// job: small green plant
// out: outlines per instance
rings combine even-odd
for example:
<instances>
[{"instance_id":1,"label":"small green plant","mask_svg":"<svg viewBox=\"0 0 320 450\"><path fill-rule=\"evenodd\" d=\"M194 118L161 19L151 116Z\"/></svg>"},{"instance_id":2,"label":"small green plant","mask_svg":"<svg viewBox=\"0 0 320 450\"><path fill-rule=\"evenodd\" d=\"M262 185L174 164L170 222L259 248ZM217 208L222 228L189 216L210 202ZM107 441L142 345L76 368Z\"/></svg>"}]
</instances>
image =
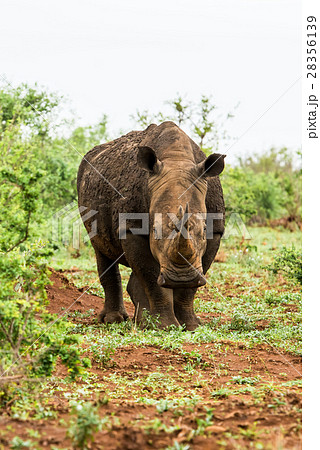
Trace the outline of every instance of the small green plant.
<instances>
[{"instance_id":1,"label":"small green plant","mask_svg":"<svg viewBox=\"0 0 320 450\"><path fill-rule=\"evenodd\" d=\"M160 322L159 315L151 315L149 311L146 309L144 309L142 313L142 321L143 327L149 329L153 330L157 330L159 327Z\"/></svg>"},{"instance_id":2,"label":"small green plant","mask_svg":"<svg viewBox=\"0 0 320 450\"><path fill-rule=\"evenodd\" d=\"M212 418L213 420L213 409L207 408L206 409L206 413L205 418L202 418L196 417L196 421L197 427L195 431L194 429L194 435L203 435L205 432L206 428L214 424L213 423Z\"/></svg>"},{"instance_id":3,"label":"small green plant","mask_svg":"<svg viewBox=\"0 0 320 450\"><path fill-rule=\"evenodd\" d=\"M249 331L254 329L255 327L253 322L251 318L247 316L246 316L241 312L236 311L233 315L230 325L230 329L240 331Z\"/></svg>"},{"instance_id":4,"label":"small green plant","mask_svg":"<svg viewBox=\"0 0 320 450\"><path fill-rule=\"evenodd\" d=\"M185 360L189 362L193 362L196 365L200 365L202 362L202 355L198 352L194 350L190 352L182 350L181 353Z\"/></svg>"},{"instance_id":5,"label":"small green plant","mask_svg":"<svg viewBox=\"0 0 320 450\"><path fill-rule=\"evenodd\" d=\"M40 438L40 434L38 430L35 430L31 428L26 430L29 436L35 438Z\"/></svg>"},{"instance_id":6,"label":"small green plant","mask_svg":"<svg viewBox=\"0 0 320 450\"><path fill-rule=\"evenodd\" d=\"M274 259L273 263L264 267L269 271L274 274L281 273L289 279L294 281L297 284L302 284L302 255L301 251L297 250L293 244L291 248L284 246L278 254Z\"/></svg>"},{"instance_id":7,"label":"small green plant","mask_svg":"<svg viewBox=\"0 0 320 450\"><path fill-rule=\"evenodd\" d=\"M274 403L268 404L268 408L275 409L286 404L286 403L278 398L274 397L273 399Z\"/></svg>"},{"instance_id":8,"label":"small green plant","mask_svg":"<svg viewBox=\"0 0 320 450\"><path fill-rule=\"evenodd\" d=\"M242 385L245 384L250 385L254 385L261 380L260 379L259 377L241 377L240 375L232 378L232 381L233 383Z\"/></svg>"},{"instance_id":9,"label":"small green plant","mask_svg":"<svg viewBox=\"0 0 320 450\"><path fill-rule=\"evenodd\" d=\"M71 421L67 433L70 438L71 438L73 443L76 448L83 450L87 449L90 441L93 441L95 433L101 430L105 420L100 419L98 412L98 408L93 406L91 402L83 403L84 404L78 403L73 405L72 412L75 416Z\"/></svg>"},{"instance_id":10,"label":"small green plant","mask_svg":"<svg viewBox=\"0 0 320 450\"><path fill-rule=\"evenodd\" d=\"M241 435L245 437L245 438L249 440L254 440L260 433L261 435L262 430L258 431L257 428L257 422L254 422L252 426L246 429L245 428L240 430Z\"/></svg>"},{"instance_id":11,"label":"small green plant","mask_svg":"<svg viewBox=\"0 0 320 450\"><path fill-rule=\"evenodd\" d=\"M151 420L144 426L144 430L145 430L147 434L149 434L153 432L157 434L159 434L162 430L166 433L170 434L174 432L179 429L179 425L168 426L158 418L156 418Z\"/></svg>"},{"instance_id":12,"label":"small green plant","mask_svg":"<svg viewBox=\"0 0 320 450\"><path fill-rule=\"evenodd\" d=\"M162 413L169 410L173 406L173 402L170 402L166 399L162 399L156 404L156 408L159 413Z\"/></svg>"},{"instance_id":13,"label":"small green plant","mask_svg":"<svg viewBox=\"0 0 320 450\"><path fill-rule=\"evenodd\" d=\"M28 449L34 448L35 444L35 443L30 440L24 440L17 436L16 436L11 440L10 447L10 448L15 450Z\"/></svg>"},{"instance_id":14,"label":"small green plant","mask_svg":"<svg viewBox=\"0 0 320 450\"><path fill-rule=\"evenodd\" d=\"M229 396L231 392L229 389L222 386L222 387L216 390L211 392L211 397L214 398L225 398L229 397Z\"/></svg>"},{"instance_id":15,"label":"small green plant","mask_svg":"<svg viewBox=\"0 0 320 450\"><path fill-rule=\"evenodd\" d=\"M110 342L109 346L102 348L101 347L98 343L94 343L91 347L91 351L93 354L94 360L104 365L110 365L110 361L112 364L112 356L115 352L115 348L112 346L112 342Z\"/></svg>"},{"instance_id":16,"label":"small green plant","mask_svg":"<svg viewBox=\"0 0 320 450\"><path fill-rule=\"evenodd\" d=\"M276 291L272 290L266 290L264 295L264 299L267 304L272 305L281 303L281 298Z\"/></svg>"}]
</instances>

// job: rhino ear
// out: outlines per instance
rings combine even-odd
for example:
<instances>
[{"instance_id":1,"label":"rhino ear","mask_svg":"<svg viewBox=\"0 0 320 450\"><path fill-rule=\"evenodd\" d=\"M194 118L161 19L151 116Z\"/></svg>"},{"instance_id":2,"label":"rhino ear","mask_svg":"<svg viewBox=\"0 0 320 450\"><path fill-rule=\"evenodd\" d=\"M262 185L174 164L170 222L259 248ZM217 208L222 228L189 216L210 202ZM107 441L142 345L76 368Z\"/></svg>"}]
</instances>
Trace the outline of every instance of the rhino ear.
<instances>
[{"instance_id":1,"label":"rhino ear","mask_svg":"<svg viewBox=\"0 0 320 450\"><path fill-rule=\"evenodd\" d=\"M212 153L214 154L209 155L205 160L198 164L197 165L198 176L209 177L213 177L218 175L223 171L225 164L223 159L227 156L225 155L216 153Z\"/></svg>"},{"instance_id":2,"label":"rhino ear","mask_svg":"<svg viewBox=\"0 0 320 450\"><path fill-rule=\"evenodd\" d=\"M138 148L137 161L138 166L147 171L150 173L154 174L159 173L160 170L163 164L157 157L154 151L151 147L145 146Z\"/></svg>"}]
</instances>

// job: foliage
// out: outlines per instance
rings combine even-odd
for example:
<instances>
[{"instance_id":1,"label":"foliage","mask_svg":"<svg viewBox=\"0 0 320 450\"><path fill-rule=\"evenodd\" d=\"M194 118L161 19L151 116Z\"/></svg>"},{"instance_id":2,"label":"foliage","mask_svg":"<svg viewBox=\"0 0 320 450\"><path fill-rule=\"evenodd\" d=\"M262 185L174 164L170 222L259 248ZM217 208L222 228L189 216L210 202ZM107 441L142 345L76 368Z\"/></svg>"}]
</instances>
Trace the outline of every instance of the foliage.
<instances>
[{"instance_id":1,"label":"foliage","mask_svg":"<svg viewBox=\"0 0 320 450\"><path fill-rule=\"evenodd\" d=\"M1 121L0 126L2 131L10 129L17 128L26 135L30 134L37 134L40 138L44 138L48 135L53 122L57 119L57 107L62 103L62 97L54 93L49 93L41 88L36 84L32 87L24 83L14 88L10 86L0 89L0 109Z\"/></svg>"},{"instance_id":2,"label":"foliage","mask_svg":"<svg viewBox=\"0 0 320 450\"><path fill-rule=\"evenodd\" d=\"M107 123L107 117L103 116L97 125L81 127L68 124L74 128L69 136L57 135L63 122L59 117L59 108L64 101L56 94L41 90L37 85L33 87L23 84L15 88L1 88L0 93L0 143L1 147L0 160L0 209L5 212L0 220L0 250L8 252L27 240L32 240L41 236L50 239L48 221L57 210L69 203L76 200L76 179L78 167L83 155L95 145L108 140Z\"/></svg>"},{"instance_id":3,"label":"foliage","mask_svg":"<svg viewBox=\"0 0 320 450\"><path fill-rule=\"evenodd\" d=\"M16 249L8 254L0 254L0 339L1 351L0 369L3 383L0 390L2 402L7 402L16 390L10 390L10 381L51 375L58 357L68 370L71 379L83 373L83 369L89 365L89 361L85 359L81 360L78 347L80 336L68 334L68 329L73 326L64 320L57 321L55 317L47 313L45 309L47 296L45 286L50 284L46 258L52 253L42 244L25 245L24 252Z\"/></svg>"},{"instance_id":4,"label":"foliage","mask_svg":"<svg viewBox=\"0 0 320 450\"><path fill-rule=\"evenodd\" d=\"M73 407L72 411L75 416L71 421L68 430L68 434L71 438L75 447L82 450L88 448L89 441L93 441L95 433L101 430L104 422L98 415L98 408L94 407L92 403L88 402L89 403L76 403Z\"/></svg>"},{"instance_id":5,"label":"foliage","mask_svg":"<svg viewBox=\"0 0 320 450\"><path fill-rule=\"evenodd\" d=\"M71 159L65 150L57 151L53 132L58 115L58 108L63 100L57 94L48 93L37 86L33 87L23 84L15 88L4 88L0 90L0 143L1 147L0 162L0 208L5 212L0 221L0 250L8 252L17 247L24 242L44 235L42 226L53 211L49 209L60 203L63 191L68 191L71 177L75 177L73 165L72 171L68 169L68 163Z\"/></svg>"},{"instance_id":6,"label":"foliage","mask_svg":"<svg viewBox=\"0 0 320 450\"><path fill-rule=\"evenodd\" d=\"M280 272L284 274L287 278L293 280L295 283L302 284L302 254L300 250L297 250L292 244L292 248L286 247L282 247L281 251L275 256L274 260L271 264L265 267L270 271L275 274Z\"/></svg>"},{"instance_id":7,"label":"foliage","mask_svg":"<svg viewBox=\"0 0 320 450\"><path fill-rule=\"evenodd\" d=\"M267 152L261 155L256 154L243 159L239 158L239 164L235 167L228 167L222 174L222 183L224 191L227 211L236 211L252 222L265 223L270 220L285 217L295 221L299 227L301 223L301 182L302 178L301 169L301 154L298 152L294 153L285 148L279 150L272 148Z\"/></svg>"},{"instance_id":8,"label":"foliage","mask_svg":"<svg viewBox=\"0 0 320 450\"><path fill-rule=\"evenodd\" d=\"M0 142L1 146L0 163L0 206L2 211L5 212L0 219L0 250L5 251L10 251L29 238L31 222L39 210L40 204L40 181L45 174L39 165L36 157L34 143L31 137L25 137L23 126L31 120L28 111L23 110L21 105L16 106L17 112L11 111L12 107L10 101L4 102L9 98L6 92L0 91L0 101L3 102L0 112L0 121L2 121L2 125L0 129ZM24 118L28 121L23 125L22 118Z\"/></svg>"},{"instance_id":9,"label":"foliage","mask_svg":"<svg viewBox=\"0 0 320 450\"><path fill-rule=\"evenodd\" d=\"M238 167L227 167L221 176L224 192L227 212L237 211L244 216L244 218L252 222L265 223L276 218L286 217L290 218L300 226L301 222L301 178L300 155L290 152L285 148L278 150L273 148L261 155L255 155L244 160L240 158Z\"/></svg>"}]
</instances>

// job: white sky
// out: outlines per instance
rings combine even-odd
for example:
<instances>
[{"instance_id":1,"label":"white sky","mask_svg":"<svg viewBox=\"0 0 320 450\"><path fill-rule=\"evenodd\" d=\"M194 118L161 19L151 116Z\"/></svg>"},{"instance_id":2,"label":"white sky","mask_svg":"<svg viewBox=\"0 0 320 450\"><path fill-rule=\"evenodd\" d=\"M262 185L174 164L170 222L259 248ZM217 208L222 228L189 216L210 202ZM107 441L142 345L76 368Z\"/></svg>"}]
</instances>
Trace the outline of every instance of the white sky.
<instances>
[{"instance_id":1,"label":"white sky","mask_svg":"<svg viewBox=\"0 0 320 450\"><path fill-rule=\"evenodd\" d=\"M133 0L64 0L28 0L1 0L0 53L0 72L15 84L25 81L32 83L36 81L52 90L57 90L70 98L74 110L84 124L96 122L104 112L109 116L113 132L131 130L132 126L129 115L138 109L156 111L162 108L164 101L174 97L178 92L196 101L201 94L212 95L217 105L227 112L240 101L236 116L228 130L234 138L240 136L301 76L300 41L300 2L296 0ZM301 142L300 80L230 150L229 162L237 155L259 151L275 146L299 147Z\"/></svg>"}]
</instances>

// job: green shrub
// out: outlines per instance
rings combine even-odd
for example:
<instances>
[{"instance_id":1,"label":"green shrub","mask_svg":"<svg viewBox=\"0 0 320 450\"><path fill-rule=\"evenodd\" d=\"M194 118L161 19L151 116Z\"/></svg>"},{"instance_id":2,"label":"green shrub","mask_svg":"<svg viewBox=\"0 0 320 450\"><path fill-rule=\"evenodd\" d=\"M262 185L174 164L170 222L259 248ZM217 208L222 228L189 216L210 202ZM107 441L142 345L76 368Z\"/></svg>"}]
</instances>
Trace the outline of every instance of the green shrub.
<instances>
[{"instance_id":1,"label":"green shrub","mask_svg":"<svg viewBox=\"0 0 320 450\"><path fill-rule=\"evenodd\" d=\"M228 166L222 174L221 179L225 197L226 208L226 212L230 213L235 211L241 214L246 221L255 217L255 221L263 223L268 219L274 219L287 214L286 209L287 195L282 186L280 181L274 174L256 173L249 168L235 167L233 168Z\"/></svg>"},{"instance_id":2,"label":"green shrub","mask_svg":"<svg viewBox=\"0 0 320 450\"><path fill-rule=\"evenodd\" d=\"M282 247L281 251L275 256L274 260L270 265L266 266L267 270L274 274L281 273L289 279L293 281L298 284L302 284L302 254L300 250L297 250L292 244L291 248L286 247Z\"/></svg>"},{"instance_id":3,"label":"green shrub","mask_svg":"<svg viewBox=\"0 0 320 450\"><path fill-rule=\"evenodd\" d=\"M77 200L76 185L77 172L82 156L94 146L108 140L106 115L95 126L76 127L70 124L73 128L71 133L65 137L57 134L62 121L58 114L58 107L64 103L63 98L55 94L43 90L36 85L32 87L25 83L15 88L6 87L0 88L0 208L4 213L0 220L0 251L9 251L14 248L19 247L21 243L41 237L49 240L51 227L48 222L56 211L73 201Z\"/></svg>"},{"instance_id":4,"label":"green shrub","mask_svg":"<svg viewBox=\"0 0 320 450\"><path fill-rule=\"evenodd\" d=\"M240 213L246 221L264 224L271 220L286 217L300 225L301 221L301 205L302 177L300 163L300 154L290 152L287 148L277 149L272 148L263 154L258 154L250 156L245 159L240 158L238 163L235 167L227 166L221 176L221 180L224 192L227 213L236 212Z\"/></svg>"},{"instance_id":5,"label":"green shrub","mask_svg":"<svg viewBox=\"0 0 320 450\"><path fill-rule=\"evenodd\" d=\"M11 381L50 376L54 369L56 360L59 356L61 361L68 369L70 377L74 378L84 372L84 368L90 363L87 359L81 360L80 356L79 343L81 336L68 334L73 325L63 319L57 320L55 315L48 314L45 308L47 301L46 286L50 283L46 257L50 256L50 251L40 243L27 245L25 244L25 250L21 251L16 248L11 252L6 254L0 253L0 344L1 350L0 369L2 377L0 396L2 403L6 403L16 391L15 384Z\"/></svg>"}]
</instances>

